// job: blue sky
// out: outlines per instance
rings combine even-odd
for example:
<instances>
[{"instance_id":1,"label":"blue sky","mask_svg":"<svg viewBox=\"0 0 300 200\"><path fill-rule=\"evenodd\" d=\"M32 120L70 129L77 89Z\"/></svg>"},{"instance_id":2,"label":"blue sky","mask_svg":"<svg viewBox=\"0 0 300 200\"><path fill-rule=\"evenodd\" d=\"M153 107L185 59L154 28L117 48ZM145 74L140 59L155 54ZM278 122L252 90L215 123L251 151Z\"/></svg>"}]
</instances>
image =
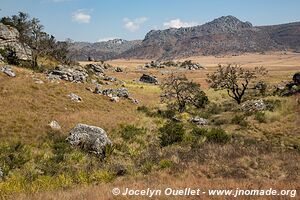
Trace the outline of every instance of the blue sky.
<instances>
[{"instance_id":1,"label":"blue sky","mask_svg":"<svg viewBox=\"0 0 300 200\"><path fill-rule=\"evenodd\" d=\"M224 15L233 15L243 21L249 21L254 25L266 25L300 21L300 0L243 0L202 0L0 0L0 17L13 15L20 11L29 13L31 17L37 17L45 27L45 31L54 35L57 39L62 40L69 38L78 41L86 41L93 42L100 41L112 38L120 38L129 40L136 39L143 39L146 33L153 29L165 29L171 27L181 27L202 24Z\"/></svg>"}]
</instances>

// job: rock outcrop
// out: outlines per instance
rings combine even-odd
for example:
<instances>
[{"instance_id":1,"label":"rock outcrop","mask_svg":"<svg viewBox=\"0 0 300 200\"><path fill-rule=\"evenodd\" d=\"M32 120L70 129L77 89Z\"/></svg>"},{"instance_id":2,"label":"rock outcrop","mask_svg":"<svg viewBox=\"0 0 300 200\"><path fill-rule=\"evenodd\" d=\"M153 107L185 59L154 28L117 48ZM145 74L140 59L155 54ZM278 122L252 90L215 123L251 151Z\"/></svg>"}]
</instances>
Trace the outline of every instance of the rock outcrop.
<instances>
[{"instance_id":1,"label":"rock outcrop","mask_svg":"<svg viewBox=\"0 0 300 200\"><path fill-rule=\"evenodd\" d=\"M156 77L151 75L143 74L140 78L139 80L142 82L147 83L154 84L158 84L158 81Z\"/></svg>"},{"instance_id":2,"label":"rock outcrop","mask_svg":"<svg viewBox=\"0 0 300 200\"><path fill-rule=\"evenodd\" d=\"M19 41L19 34L18 30L10 26L5 25L1 23L0 24L0 49L4 49L7 45L8 46L14 49L19 59L24 60L30 60L31 58L31 50L27 45L23 44Z\"/></svg>"},{"instance_id":3,"label":"rock outcrop","mask_svg":"<svg viewBox=\"0 0 300 200\"><path fill-rule=\"evenodd\" d=\"M190 120L191 122L199 126L204 126L208 125L208 120L197 116L196 117L192 117Z\"/></svg>"},{"instance_id":4,"label":"rock outcrop","mask_svg":"<svg viewBox=\"0 0 300 200\"><path fill-rule=\"evenodd\" d=\"M3 67L2 68L1 66L0 71L11 77L15 77L16 75L16 73L10 68L12 67L6 66Z\"/></svg>"},{"instance_id":5,"label":"rock outcrop","mask_svg":"<svg viewBox=\"0 0 300 200\"><path fill-rule=\"evenodd\" d=\"M263 111L267 109L267 107L263 100L261 99L257 100L249 100L241 104L240 109L245 112L250 112Z\"/></svg>"},{"instance_id":6,"label":"rock outcrop","mask_svg":"<svg viewBox=\"0 0 300 200\"><path fill-rule=\"evenodd\" d=\"M71 66L59 65L53 70L47 73L47 76L49 80L64 80L77 83L83 83L87 81L88 73L86 69L80 66Z\"/></svg>"},{"instance_id":7,"label":"rock outcrop","mask_svg":"<svg viewBox=\"0 0 300 200\"><path fill-rule=\"evenodd\" d=\"M106 132L102 128L94 126L92 126L84 124L78 124L70 131L70 135L69 135L66 140L73 146L78 147L84 150L97 155L97 156L101 157L105 156L105 149L107 145L112 145L111 141L107 136Z\"/></svg>"}]
</instances>

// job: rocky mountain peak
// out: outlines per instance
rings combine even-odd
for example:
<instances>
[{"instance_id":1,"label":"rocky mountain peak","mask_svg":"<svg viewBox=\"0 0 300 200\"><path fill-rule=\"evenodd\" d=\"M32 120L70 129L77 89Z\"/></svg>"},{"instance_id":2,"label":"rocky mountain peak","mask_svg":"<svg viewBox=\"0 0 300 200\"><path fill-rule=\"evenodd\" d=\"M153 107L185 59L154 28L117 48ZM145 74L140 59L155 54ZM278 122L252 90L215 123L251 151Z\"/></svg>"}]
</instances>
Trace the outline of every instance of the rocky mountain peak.
<instances>
[{"instance_id":1,"label":"rocky mountain peak","mask_svg":"<svg viewBox=\"0 0 300 200\"><path fill-rule=\"evenodd\" d=\"M216 19L204 25L214 26L212 27L214 27L224 31L231 30L238 30L246 28L251 28L253 27L251 23L249 22L244 22L233 16L229 15L227 16L223 16Z\"/></svg>"}]
</instances>

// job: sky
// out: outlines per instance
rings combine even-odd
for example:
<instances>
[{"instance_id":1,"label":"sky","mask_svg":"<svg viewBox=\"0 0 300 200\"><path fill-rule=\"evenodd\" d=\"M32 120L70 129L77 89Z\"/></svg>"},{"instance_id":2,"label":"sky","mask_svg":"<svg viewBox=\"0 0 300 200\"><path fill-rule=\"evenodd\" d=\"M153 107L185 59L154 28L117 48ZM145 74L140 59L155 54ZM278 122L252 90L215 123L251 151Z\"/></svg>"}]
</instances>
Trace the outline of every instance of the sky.
<instances>
[{"instance_id":1,"label":"sky","mask_svg":"<svg viewBox=\"0 0 300 200\"><path fill-rule=\"evenodd\" d=\"M232 15L243 21L248 21L255 25L269 25L300 21L300 0L0 0L0 17L16 14L20 11L28 13L32 17L39 18L44 27L46 32L52 34L59 40L64 40L69 38L75 41L97 42L116 38L120 38L128 40L143 39L146 33L152 30L193 26L203 24L221 16Z\"/></svg>"}]
</instances>

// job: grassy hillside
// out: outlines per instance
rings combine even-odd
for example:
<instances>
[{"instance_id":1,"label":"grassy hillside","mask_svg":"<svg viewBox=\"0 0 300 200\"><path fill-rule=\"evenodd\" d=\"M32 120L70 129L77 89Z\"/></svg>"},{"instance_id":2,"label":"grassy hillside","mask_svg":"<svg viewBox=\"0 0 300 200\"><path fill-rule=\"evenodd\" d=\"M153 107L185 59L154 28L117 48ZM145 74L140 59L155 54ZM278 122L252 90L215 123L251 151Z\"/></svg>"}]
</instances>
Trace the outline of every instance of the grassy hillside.
<instances>
[{"instance_id":1,"label":"grassy hillside","mask_svg":"<svg viewBox=\"0 0 300 200\"><path fill-rule=\"evenodd\" d=\"M146 70L136 66L146 61L127 61L117 60L109 63L123 68L125 72L119 73L111 71L106 73L125 81L124 85L133 97L139 100L141 104L137 105L125 99L117 103L104 96L95 94L85 88L95 88L92 83L78 84L63 81L51 83L44 74L21 68L13 67L18 77L12 78L0 72L0 162L6 177L0 184L0 196L3 200L7 198L22 199L79 199L83 196L88 199L107 199L112 198L110 190L117 186L121 188L132 185L138 188L151 187L174 187L199 185L204 188L271 187L283 189L299 188L300 176L300 133L298 128L299 120L299 96L288 97L268 96L263 98L274 108L257 114L245 114L236 109L236 105L225 92L208 89L205 81L206 74L215 70L215 62L204 64L206 70L192 71L179 70L178 73L185 73L189 78L201 83L210 100L210 104L206 108L197 110L191 109L184 113L176 115L182 122L185 133L182 142L164 147L160 146L160 130L168 121L164 103L160 103L159 97L161 92L159 86L140 83L137 79L145 72L154 74L160 79L166 77L173 69L156 69ZM69 132L78 123L84 123L104 128L115 145L114 151L104 160L70 146L64 141ZM265 62L270 75L264 78L268 83L272 84L291 79L292 74L300 69L293 55L282 55L278 62ZM205 127L206 135L195 134L196 127L189 122L189 118L195 115L208 119L211 123ZM246 58L236 57L230 58L251 67L257 65L247 60L250 56ZM62 127L61 131L54 131L47 125L53 120L57 120ZM230 140L223 142L210 137L213 130ZM83 102L72 102L67 95L73 93L82 97ZM285 60L289 66L278 67L281 59ZM102 87L120 87L117 85L105 85ZM43 80L43 84L36 83L36 79ZM266 61L271 55L265 55Z\"/></svg>"}]
</instances>

